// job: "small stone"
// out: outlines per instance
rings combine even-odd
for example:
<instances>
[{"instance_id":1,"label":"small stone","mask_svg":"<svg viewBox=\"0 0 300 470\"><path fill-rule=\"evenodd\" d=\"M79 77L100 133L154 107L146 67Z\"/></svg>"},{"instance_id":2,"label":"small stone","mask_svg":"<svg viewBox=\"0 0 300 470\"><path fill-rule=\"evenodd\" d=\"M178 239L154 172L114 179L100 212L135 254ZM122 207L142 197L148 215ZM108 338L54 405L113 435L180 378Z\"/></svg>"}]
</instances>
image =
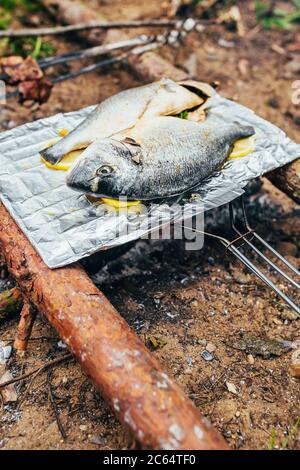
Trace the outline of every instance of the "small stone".
<instances>
[{"instance_id":1,"label":"small stone","mask_svg":"<svg viewBox=\"0 0 300 470\"><path fill-rule=\"evenodd\" d=\"M253 365L255 363L255 359L254 359L253 355L249 354L248 356L247 354L247 360L250 365Z\"/></svg>"},{"instance_id":2,"label":"small stone","mask_svg":"<svg viewBox=\"0 0 300 470\"><path fill-rule=\"evenodd\" d=\"M282 312L281 311L280 316L283 320L287 320L292 321L298 319L298 315L292 310L284 308Z\"/></svg>"},{"instance_id":3,"label":"small stone","mask_svg":"<svg viewBox=\"0 0 300 470\"><path fill-rule=\"evenodd\" d=\"M228 391L233 394L238 395L238 392L236 387L233 383L229 382L225 382L226 386Z\"/></svg>"},{"instance_id":4,"label":"small stone","mask_svg":"<svg viewBox=\"0 0 300 470\"><path fill-rule=\"evenodd\" d=\"M290 242L284 241L277 243L277 250L284 256L291 256L295 257L297 256L298 248L295 244Z\"/></svg>"},{"instance_id":5,"label":"small stone","mask_svg":"<svg viewBox=\"0 0 300 470\"><path fill-rule=\"evenodd\" d=\"M94 435L90 436L90 439L89 439L92 444L99 445L99 446L107 444L106 443L106 439L100 435Z\"/></svg>"},{"instance_id":6,"label":"small stone","mask_svg":"<svg viewBox=\"0 0 300 470\"><path fill-rule=\"evenodd\" d=\"M8 441L8 439L4 438L5 439L1 439L0 442L0 448L3 448L6 444Z\"/></svg>"},{"instance_id":7,"label":"small stone","mask_svg":"<svg viewBox=\"0 0 300 470\"><path fill-rule=\"evenodd\" d=\"M240 417L240 413L241 415L240 411L237 411L235 415L236 417Z\"/></svg>"},{"instance_id":8,"label":"small stone","mask_svg":"<svg viewBox=\"0 0 300 470\"><path fill-rule=\"evenodd\" d=\"M18 400L18 396L16 391L15 388L15 384L13 383L11 384L1 388L0 390L0 394L2 398L2 402L5 404L16 402ZM13 379L13 377L10 371L8 369L0 378L0 384L3 384Z\"/></svg>"},{"instance_id":9,"label":"small stone","mask_svg":"<svg viewBox=\"0 0 300 470\"><path fill-rule=\"evenodd\" d=\"M219 46L220 46L224 48L234 48L235 46L235 42L231 41L227 41L226 39L220 38L218 42Z\"/></svg>"},{"instance_id":10,"label":"small stone","mask_svg":"<svg viewBox=\"0 0 300 470\"><path fill-rule=\"evenodd\" d=\"M195 76L197 73L198 60L196 54L192 53L193 54L190 54L186 61L185 61L183 65L184 67L191 76Z\"/></svg>"},{"instance_id":11,"label":"small stone","mask_svg":"<svg viewBox=\"0 0 300 470\"><path fill-rule=\"evenodd\" d=\"M290 367L290 372L292 376L296 378L300 378L300 348L295 350L292 355L292 361Z\"/></svg>"},{"instance_id":12,"label":"small stone","mask_svg":"<svg viewBox=\"0 0 300 470\"><path fill-rule=\"evenodd\" d=\"M208 342L206 346L206 350L211 353L215 351L216 350L216 346L213 343L209 342Z\"/></svg>"},{"instance_id":13,"label":"small stone","mask_svg":"<svg viewBox=\"0 0 300 470\"><path fill-rule=\"evenodd\" d=\"M8 346L1 342L0 345L0 364L6 364L7 360L10 358L12 351L12 347L10 346Z\"/></svg>"},{"instance_id":14,"label":"small stone","mask_svg":"<svg viewBox=\"0 0 300 470\"><path fill-rule=\"evenodd\" d=\"M201 353L201 357L206 361L211 361L215 358L214 357L211 353L206 350L205 350Z\"/></svg>"},{"instance_id":15,"label":"small stone","mask_svg":"<svg viewBox=\"0 0 300 470\"><path fill-rule=\"evenodd\" d=\"M87 431L87 427L88 429L87 425L81 425L80 424L79 429L83 432Z\"/></svg>"},{"instance_id":16,"label":"small stone","mask_svg":"<svg viewBox=\"0 0 300 470\"><path fill-rule=\"evenodd\" d=\"M270 97L266 102L266 104L270 107L275 108L273 109L278 109L280 108L280 104L278 98L273 96L274 97Z\"/></svg>"},{"instance_id":17,"label":"small stone","mask_svg":"<svg viewBox=\"0 0 300 470\"><path fill-rule=\"evenodd\" d=\"M186 359L188 365L191 366L193 363L193 358L190 356L189 355Z\"/></svg>"}]
</instances>

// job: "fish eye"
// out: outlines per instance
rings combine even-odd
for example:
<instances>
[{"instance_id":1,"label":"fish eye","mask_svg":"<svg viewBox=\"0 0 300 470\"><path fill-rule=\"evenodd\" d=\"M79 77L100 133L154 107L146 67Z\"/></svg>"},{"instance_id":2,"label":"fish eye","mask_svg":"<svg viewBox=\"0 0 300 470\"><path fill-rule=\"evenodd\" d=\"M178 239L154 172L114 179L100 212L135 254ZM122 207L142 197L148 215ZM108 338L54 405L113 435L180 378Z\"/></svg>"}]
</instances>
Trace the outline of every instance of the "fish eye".
<instances>
[{"instance_id":1,"label":"fish eye","mask_svg":"<svg viewBox=\"0 0 300 470\"><path fill-rule=\"evenodd\" d=\"M109 165L104 165L102 166L96 170L96 175L99 176L105 176L110 174L115 170Z\"/></svg>"}]
</instances>

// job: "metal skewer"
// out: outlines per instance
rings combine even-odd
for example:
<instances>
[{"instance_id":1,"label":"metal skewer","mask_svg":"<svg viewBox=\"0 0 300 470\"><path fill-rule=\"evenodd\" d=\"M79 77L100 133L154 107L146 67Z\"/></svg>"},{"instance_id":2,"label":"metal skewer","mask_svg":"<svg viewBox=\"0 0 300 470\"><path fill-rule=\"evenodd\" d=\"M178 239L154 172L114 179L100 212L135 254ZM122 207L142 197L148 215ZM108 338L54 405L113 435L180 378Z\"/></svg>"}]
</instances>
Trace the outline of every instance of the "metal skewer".
<instances>
[{"instance_id":1,"label":"metal skewer","mask_svg":"<svg viewBox=\"0 0 300 470\"><path fill-rule=\"evenodd\" d=\"M45 69L52 66L73 61L102 56L114 51L125 49L133 47L145 45L155 41L156 36L152 35L141 35L131 39L108 44L102 45L80 50L73 52L46 58L36 61L41 69ZM6 73L0 74L0 80L4 80L10 77Z\"/></svg>"},{"instance_id":2,"label":"metal skewer","mask_svg":"<svg viewBox=\"0 0 300 470\"><path fill-rule=\"evenodd\" d=\"M123 62L131 56L137 56L149 51L160 48L167 44L173 45L177 44L186 35L186 31L173 30L163 34L152 36L147 36L143 35L138 37L133 40L125 41L121 43L115 43L111 45L111 50L121 49L135 46L134 48L121 54L99 62L83 67L76 71L71 72L55 77L46 77L54 84L86 74L107 66ZM59 56L49 59L49 61L43 63L43 67L45 68L54 64L54 60L58 63L73 60L82 59L82 55L84 51L78 51L78 53L70 54L66 54L62 61L63 56ZM97 48L91 48L90 57L94 57L98 55L104 55L104 52L99 54L100 46L95 47ZM8 99L19 96L19 91L6 93L6 99ZM98 48L98 52L94 51Z\"/></svg>"}]
</instances>

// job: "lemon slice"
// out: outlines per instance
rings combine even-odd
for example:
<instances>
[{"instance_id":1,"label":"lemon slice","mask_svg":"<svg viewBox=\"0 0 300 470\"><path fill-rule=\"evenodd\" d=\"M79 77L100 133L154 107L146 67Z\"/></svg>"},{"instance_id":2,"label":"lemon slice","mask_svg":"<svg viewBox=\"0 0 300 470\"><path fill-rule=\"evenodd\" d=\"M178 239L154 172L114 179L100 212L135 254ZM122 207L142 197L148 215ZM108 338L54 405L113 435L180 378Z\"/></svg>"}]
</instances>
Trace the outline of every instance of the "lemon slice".
<instances>
[{"instance_id":1,"label":"lemon slice","mask_svg":"<svg viewBox=\"0 0 300 470\"><path fill-rule=\"evenodd\" d=\"M254 151L256 147L255 141L255 137L253 134L253 136L242 139L239 140L235 142L232 153L230 154L229 159L230 160L244 157L248 155Z\"/></svg>"},{"instance_id":2,"label":"lemon slice","mask_svg":"<svg viewBox=\"0 0 300 470\"><path fill-rule=\"evenodd\" d=\"M58 130L58 134L62 137L64 137L69 134L69 130L65 128L62 128Z\"/></svg>"},{"instance_id":3,"label":"lemon slice","mask_svg":"<svg viewBox=\"0 0 300 470\"><path fill-rule=\"evenodd\" d=\"M86 196L89 201L94 204L106 204L118 210L125 209L129 207L137 206L137 205L141 204L141 201L124 201L116 199L108 198L100 198L88 195Z\"/></svg>"},{"instance_id":4,"label":"lemon slice","mask_svg":"<svg viewBox=\"0 0 300 470\"><path fill-rule=\"evenodd\" d=\"M121 209L134 206L141 204L141 201L124 201L115 199L105 198L101 198L101 202L105 204L107 204L115 208L116 209Z\"/></svg>"}]
</instances>

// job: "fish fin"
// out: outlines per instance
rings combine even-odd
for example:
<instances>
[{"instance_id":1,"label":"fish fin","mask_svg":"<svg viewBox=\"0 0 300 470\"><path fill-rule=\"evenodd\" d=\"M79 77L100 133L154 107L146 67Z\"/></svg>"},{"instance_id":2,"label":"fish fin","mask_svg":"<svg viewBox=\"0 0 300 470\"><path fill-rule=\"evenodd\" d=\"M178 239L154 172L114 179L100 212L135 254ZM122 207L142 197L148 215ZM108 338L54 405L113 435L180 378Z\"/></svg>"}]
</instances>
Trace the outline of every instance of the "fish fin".
<instances>
[{"instance_id":1,"label":"fish fin","mask_svg":"<svg viewBox=\"0 0 300 470\"><path fill-rule=\"evenodd\" d=\"M213 97L216 93L215 89L209 84L204 82L200 82L193 80L183 80L185 81L181 81L177 82L179 85L185 88L189 91L201 97L204 101L208 99Z\"/></svg>"},{"instance_id":2,"label":"fish fin","mask_svg":"<svg viewBox=\"0 0 300 470\"><path fill-rule=\"evenodd\" d=\"M138 147L142 146L136 141L136 140L130 137L125 137L121 142L121 143Z\"/></svg>"}]
</instances>

